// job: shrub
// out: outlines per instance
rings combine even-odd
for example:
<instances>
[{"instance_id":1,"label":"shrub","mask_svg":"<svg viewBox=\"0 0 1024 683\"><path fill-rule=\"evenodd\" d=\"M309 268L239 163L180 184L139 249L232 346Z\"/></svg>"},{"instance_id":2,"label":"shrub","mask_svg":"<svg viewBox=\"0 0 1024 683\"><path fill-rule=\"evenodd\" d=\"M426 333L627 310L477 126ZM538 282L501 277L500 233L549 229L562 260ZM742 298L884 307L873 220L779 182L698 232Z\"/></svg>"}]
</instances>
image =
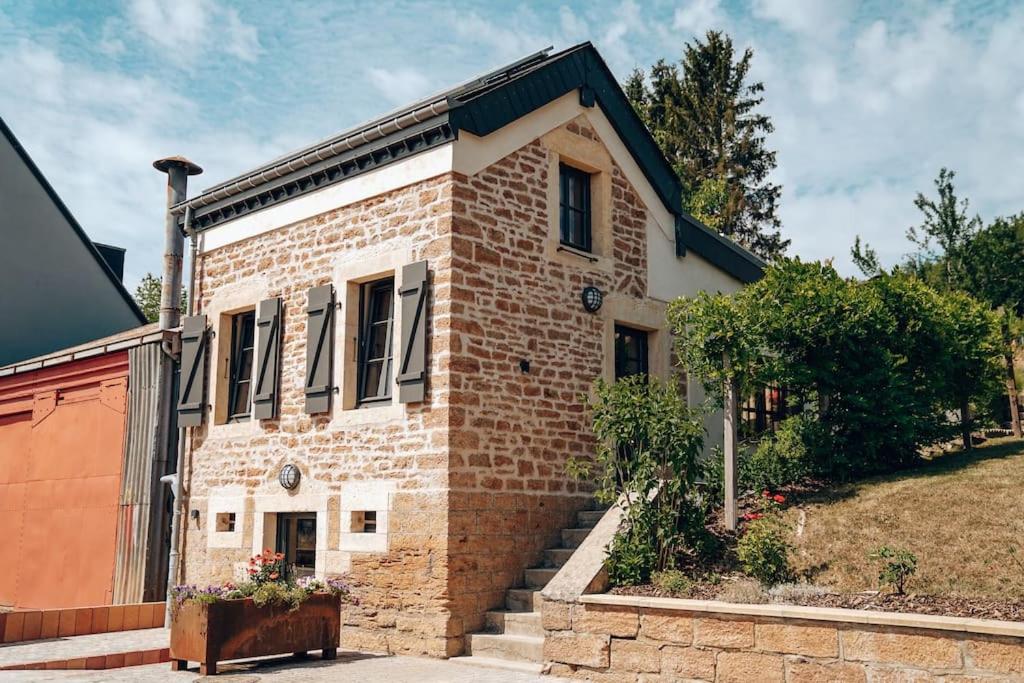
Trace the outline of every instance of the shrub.
<instances>
[{"instance_id":1,"label":"shrub","mask_svg":"<svg viewBox=\"0 0 1024 683\"><path fill-rule=\"evenodd\" d=\"M666 570L659 572L654 572L652 579L652 583L659 589L673 596L683 596L688 595L693 586L693 580L683 572L679 570Z\"/></svg>"},{"instance_id":2,"label":"shrub","mask_svg":"<svg viewBox=\"0 0 1024 683\"><path fill-rule=\"evenodd\" d=\"M870 559L883 561L879 576L879 581L883 586L887 585L892 586L897 594L904 595L906 582L916 573L917 565L917 558L913 553L905 549L882 546L869 555Z\"/></svg>"},{"instance_id":3,"label":"shrub","mask_svg":"<svg viewBox=\"0 0 1024 683\"><path fill-rule=\"evenodd\" d=\"M570 460L569 470L574 476L593 482L597 499L608 504L620 503L624 510L624 522L611 545L606 565L614 585L630 585L649 581L653 572L670 568L676 555L682 548L699 541L705 533L703 512L694 493L698 472L698 455L703 444L703 423L698 414L688 408L675 383L639 376L631 376L610 384L598 379L590 403L597 446L594 460Z\"/></svg>"},{"instance_id":4,"label":"shrub","mask_svg":"<svg viewBox=\"0 0 1024 683\"><path fill-rule=\"evenodd\" d=\"M763 438L751 454L740 463L739 479L741 488L745 490L773 489L796 482L812 473L813 467L812 447L814 439L815 426L808 417L800 415L788 418L780 423L776 432Z\"/></svg>"},{"instance_id":5,"label":"shrub","mask_svg":"<svg viewBox=\"0 0 1024 683\"><path fill-rule=\"evenodd\" d=\"M785 538L784 529L775 517L764 517L749 522L743 535L737 545L737 554L741 563L744 573L756 579L764 585L771 586L787 581L792 575L788 557L790 547Z\"/></svg>"},{"instance_id":6,"label":"shrub","mask_svg":"<svg viewBox=\"0 0 1024 683\"><path fill-rule=\"evenodd\" d=\"M293 611L297 609L309 594L306 590L298 586L275 582L266 582L258 586L251 596L256 606L261 607L269 605L274 606L288 606L289 610Z\"/></svg>"}]
</instances>

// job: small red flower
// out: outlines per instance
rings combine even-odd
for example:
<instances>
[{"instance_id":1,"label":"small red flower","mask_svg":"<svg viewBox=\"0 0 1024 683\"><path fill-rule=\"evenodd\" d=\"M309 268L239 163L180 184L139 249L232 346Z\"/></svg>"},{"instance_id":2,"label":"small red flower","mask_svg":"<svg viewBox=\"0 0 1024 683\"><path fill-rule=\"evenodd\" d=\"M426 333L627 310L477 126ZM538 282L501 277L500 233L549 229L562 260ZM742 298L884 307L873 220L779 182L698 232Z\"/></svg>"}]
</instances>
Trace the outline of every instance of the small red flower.
<instances>
[{"instance_id":1,"label":"small red flower","mask_svg":"<svg viewBox=\"0 0 1024 683\"><path fill-rule=\"evenodd\" d=\"M270 580L275 580L279 577L279 573L277 572L272 572L269 576Z\"/></svg>"},{"instance_id":2,"label":"small red flower","mask_svg":"<svg viewBox=\"0 0 1024 683\"><path fill-rule=\"evenodd\" d=\"M773 498L774 502L781 504L785 502L785 497L779 494L776 494Z\"/></svg>"},{"instance_id":3,"label":"small red flower","mask_svg":"<svg viewBox=\"0 0 1024 683\"><path fill-rule=\"evenodd\" d=\"M771 495L769 490L765 489L762 493L762 497L769 498Z\"/></svg>"}]
</instances>

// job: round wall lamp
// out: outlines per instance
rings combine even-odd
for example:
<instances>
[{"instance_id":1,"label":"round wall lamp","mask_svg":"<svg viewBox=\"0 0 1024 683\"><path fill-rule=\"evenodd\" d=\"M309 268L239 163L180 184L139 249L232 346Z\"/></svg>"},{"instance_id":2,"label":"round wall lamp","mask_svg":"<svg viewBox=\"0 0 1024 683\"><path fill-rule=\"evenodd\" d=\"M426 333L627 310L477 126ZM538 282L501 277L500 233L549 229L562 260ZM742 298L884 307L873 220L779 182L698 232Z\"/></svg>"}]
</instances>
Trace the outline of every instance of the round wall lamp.
<instances>
[{"instance_id":1,"label":"round wall lamp","mask_svg":"<svg viewBox=\"0 0 1024 683\"><path fill-rule=\"evenodd\" d=\"M278 479L282 487L288 490L294 490L299 484L301 477L301 473L297 466L290 464L286 464L280 471Z\"/></svg>"},{"instance_id":2,"label":"round wall lamp","mask_svg":"<svg viewBox=\"0 0 1024 683\"><path fill-rule=\"evenodd\" d=\"M581 297L584 309L589 312L593 313L599 310L603 302L603 293L597 287L591 286L587 286L582 291Z\"/></svg>"}]
</instances>

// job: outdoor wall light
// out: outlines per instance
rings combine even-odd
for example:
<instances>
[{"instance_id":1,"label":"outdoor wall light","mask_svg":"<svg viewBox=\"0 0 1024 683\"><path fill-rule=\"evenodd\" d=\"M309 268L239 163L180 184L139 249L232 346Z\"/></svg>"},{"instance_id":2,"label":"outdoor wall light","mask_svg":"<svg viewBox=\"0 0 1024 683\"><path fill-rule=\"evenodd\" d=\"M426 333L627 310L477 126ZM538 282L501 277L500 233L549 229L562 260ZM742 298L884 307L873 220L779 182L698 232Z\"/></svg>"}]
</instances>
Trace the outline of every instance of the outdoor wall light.
<instances>
[{"instance_id":1,"label":"outdoor wall light","mask_svg":"<svg viewBox=\"0 0 1024 683\"><path fill-rule=\"evenodd\" d=\"M582 291L582 302L586 311L593 313L600 309L603 301L603 293L597 287L591 286L587 286Z\"/></svg>"},{"instance_id":2,"label":"outdoor wall light","mask_svg":"<svg viewBox=\"0 0 1024 683\"><path fill-rule=\"evenodd\" d=\"M279 474L279 482L284 489L288 490L294 490L299 484L301 476L300 470L294 464L286 464L281 470Z\"/></svg>"}]
</instances>

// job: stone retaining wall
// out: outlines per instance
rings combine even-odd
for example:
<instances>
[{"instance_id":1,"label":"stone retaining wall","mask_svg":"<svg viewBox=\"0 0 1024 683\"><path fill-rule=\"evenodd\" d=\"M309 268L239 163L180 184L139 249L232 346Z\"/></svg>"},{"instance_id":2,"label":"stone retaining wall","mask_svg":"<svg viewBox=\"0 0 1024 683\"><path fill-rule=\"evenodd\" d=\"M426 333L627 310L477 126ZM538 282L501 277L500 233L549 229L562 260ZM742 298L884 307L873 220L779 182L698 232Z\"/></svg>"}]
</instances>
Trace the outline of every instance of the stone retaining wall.
<instances>
[{"instance_id":1,"label":"stone retaining wall","mask_svg":"<svg viewBox=\"0 0 1024 683\"><path fill-rule=\"evenodd\" d=\"M758 681L812 682L825 681L1024 681L1024 624L984 620L773 605L740 605L702 601L599 595L582 597L575 603L545 601L542 607L547 672L554 675L592 681L706 681L718 683Z\"/></svg>"}]
</instances>

